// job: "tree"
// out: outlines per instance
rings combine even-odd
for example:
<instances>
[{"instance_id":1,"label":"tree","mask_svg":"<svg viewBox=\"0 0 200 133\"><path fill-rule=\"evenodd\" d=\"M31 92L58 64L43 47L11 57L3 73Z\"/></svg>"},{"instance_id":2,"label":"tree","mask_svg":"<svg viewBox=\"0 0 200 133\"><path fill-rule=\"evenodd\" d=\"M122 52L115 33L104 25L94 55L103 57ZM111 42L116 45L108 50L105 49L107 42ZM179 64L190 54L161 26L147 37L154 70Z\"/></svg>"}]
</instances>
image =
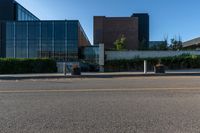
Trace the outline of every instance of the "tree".
<instances>
[{"instance_id":1,"label":"tree","mask_svg":"<svg viewBox=\"0 0 200 133\"><path fill-rule=\"evenodd\" d=\"M181 50L183 48L181 39L180 36L178 40L175 38L177 37L171 39L171 45L168 47L172 50Z\"/></svg>"},{"instance_id":2,"label":"tree","mask_svg":"<svg viewBox=\"0 0 200 133\"><path fill-rule=\"evenodd\" d=\"M157 49L162 50L168 50L168 43L167 38L164 38L164 41L162 43L158 45Z\"/></svg>"},{"instance_id":3,"label":"tree","mask_svg":"<svg viewBox=\"0 0 200 133\"><path fill-rule=\"evenodd\" d=\"M126 39L124 35L121 36L121 37L117 39L114 43L115 47L115 50L120 51L120 50L124 50L125 48L125 43Z\"/></svg>"},{"instance_id":4,"label":"tree","mask_svg":"<svg viewBox=\"0 0 200 133\"><path fill-rule=\"evenodd\" d=\"M168 48L167 44L163 42L164 43L162 43L157 46L157 50L168 50Z\"/></svg>"},{"instance_id":5,"label":"tree","mask_svg":"<svg viewBox=\"0 0 200 133\"><path fill-rule=\"evenodd\" d=\"M166 38L164 38L164 41L162 43L155 45L150 48L150 50L182 50L183 49L181 37L179 36L178 40L176 37L175 37L171 39L171 43L169 45L168 43L168 39Z\"/></svg>"},{"instance_id":6,"label":"tree","mask_svg":"<svg viewBox=\"0 0 200 133\"><path fill-rule=\"evenodd\" d=\"M159 43L154 45L149 48L149 50L168 50L168 39L167 38L163 38L165 39Z\"/></svg>"}]
</instances>

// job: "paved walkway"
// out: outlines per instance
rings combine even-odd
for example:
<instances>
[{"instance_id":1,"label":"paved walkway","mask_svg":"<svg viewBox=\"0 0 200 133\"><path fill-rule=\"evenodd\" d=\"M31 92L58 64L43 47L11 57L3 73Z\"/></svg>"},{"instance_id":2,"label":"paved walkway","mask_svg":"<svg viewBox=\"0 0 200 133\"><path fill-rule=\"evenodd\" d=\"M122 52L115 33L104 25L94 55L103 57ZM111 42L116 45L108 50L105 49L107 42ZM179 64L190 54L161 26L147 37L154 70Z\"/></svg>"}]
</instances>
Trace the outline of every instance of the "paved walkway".
<instances>
[{"instance_id":1,"label":"paved walkway","mask_svg":"<svg viewBox=\"0 0 200 133\"><path fill-rule=\"evenodd\" d=\"M82 73L82 75L80 76L71 76L71 75L69 72L65 77L65 75L61 73L45 74L14 74L4 75L0 75L0 80L12 80L29 79L44 79L61 78L104 78L121 77L126 77L143 76L200 76L200 69L191 69L189 70L169 70L164 74L156 74L153 72L149 72L146 74L145 74L142 72L115 72L101 73L97 72L93 73Z\"/></svg>"}]
</instances>

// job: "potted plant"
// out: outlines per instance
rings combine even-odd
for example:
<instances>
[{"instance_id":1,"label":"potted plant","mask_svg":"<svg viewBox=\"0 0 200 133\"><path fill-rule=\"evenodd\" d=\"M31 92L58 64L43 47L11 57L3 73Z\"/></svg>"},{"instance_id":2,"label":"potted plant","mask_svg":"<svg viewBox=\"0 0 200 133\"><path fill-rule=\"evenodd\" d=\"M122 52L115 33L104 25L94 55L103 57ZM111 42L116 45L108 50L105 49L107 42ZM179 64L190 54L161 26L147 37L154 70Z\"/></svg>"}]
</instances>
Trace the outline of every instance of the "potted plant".
<instances>
[{"instance_id":1,"label":"potted plant","mask_svg":"<svg viewBox=\"0 0 200 133\"><path fill-rule=\"evenodd\" d=\"M72 70L71 75L81 75L81 71L80 67L76 64L72 65Z\"/></svg>"},{"instance_id":2,"label":"potted plant","mask_svg":"<svg viewBox=\"0 0 200 133\"><path fill-rule=\"evenodd\" d=\"M161 65L161 61L159 59L158 65L157 63L154 67L154 72L157 73L165 73L165 67L162 63Z\"/></svg>"}]
</instances>

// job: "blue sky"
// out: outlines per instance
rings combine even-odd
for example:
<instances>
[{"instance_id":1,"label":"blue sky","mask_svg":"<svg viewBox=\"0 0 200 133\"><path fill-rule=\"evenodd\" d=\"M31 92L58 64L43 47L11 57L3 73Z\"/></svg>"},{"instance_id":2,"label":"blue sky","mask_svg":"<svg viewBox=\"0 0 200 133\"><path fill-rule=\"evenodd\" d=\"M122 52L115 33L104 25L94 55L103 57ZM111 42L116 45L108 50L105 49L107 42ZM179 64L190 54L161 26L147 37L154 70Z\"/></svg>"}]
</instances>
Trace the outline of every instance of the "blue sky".
<instances>
[{"instance_id":1,"label":"blue sky","mask_svg":"<svg viewBox=\"0 0 200 133\"><path fill-rule=\"evenodd\" d=\"M18 2L42 20L54 20L75 19L79 20L91 42L93 42L93 16L130 16L134 13L149 13L150 17L150 40L163 40L164 37L168 37L169 39L175 36L181 36L182 40L185 41L196 37L200 37L200 7L199 9L200 1L198 0L17 0Z\"/></svg>"}]
</instances>

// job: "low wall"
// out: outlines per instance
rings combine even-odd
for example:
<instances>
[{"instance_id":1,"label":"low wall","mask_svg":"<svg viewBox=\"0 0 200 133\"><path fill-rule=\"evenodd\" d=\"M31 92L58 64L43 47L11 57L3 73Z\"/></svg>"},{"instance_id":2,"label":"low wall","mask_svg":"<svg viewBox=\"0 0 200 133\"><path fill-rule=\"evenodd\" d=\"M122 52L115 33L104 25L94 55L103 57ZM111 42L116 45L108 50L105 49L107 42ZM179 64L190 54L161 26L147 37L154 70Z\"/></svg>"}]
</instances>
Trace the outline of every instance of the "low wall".
<instances>
[{"instance_id":1,"label":"low wall","mask_svg":"<svg viewBox=\"0 0 200 133\"><path fill-rule=\"evenodd\" d=\"M64 62L57 62L57 72L60 73L64 73ZM80 65L79 62L66 62L66 71L69 72L70 72L69 68L70 70L74 64L77 64L79 66Z\"/></svg>"},{"instance_id":2,"label":"low wall","mask_svg":"<svg viewBox=\"0 0 200 133\"><path fill-rule=\"evenodd\" d=\"M145 58L162 57L167 57L176 56L184 54L199 55L200 55L200 51L105 51L106 59L107 60L113 60L128 59L141 58Z\"/></svg>"}]
</instances>

